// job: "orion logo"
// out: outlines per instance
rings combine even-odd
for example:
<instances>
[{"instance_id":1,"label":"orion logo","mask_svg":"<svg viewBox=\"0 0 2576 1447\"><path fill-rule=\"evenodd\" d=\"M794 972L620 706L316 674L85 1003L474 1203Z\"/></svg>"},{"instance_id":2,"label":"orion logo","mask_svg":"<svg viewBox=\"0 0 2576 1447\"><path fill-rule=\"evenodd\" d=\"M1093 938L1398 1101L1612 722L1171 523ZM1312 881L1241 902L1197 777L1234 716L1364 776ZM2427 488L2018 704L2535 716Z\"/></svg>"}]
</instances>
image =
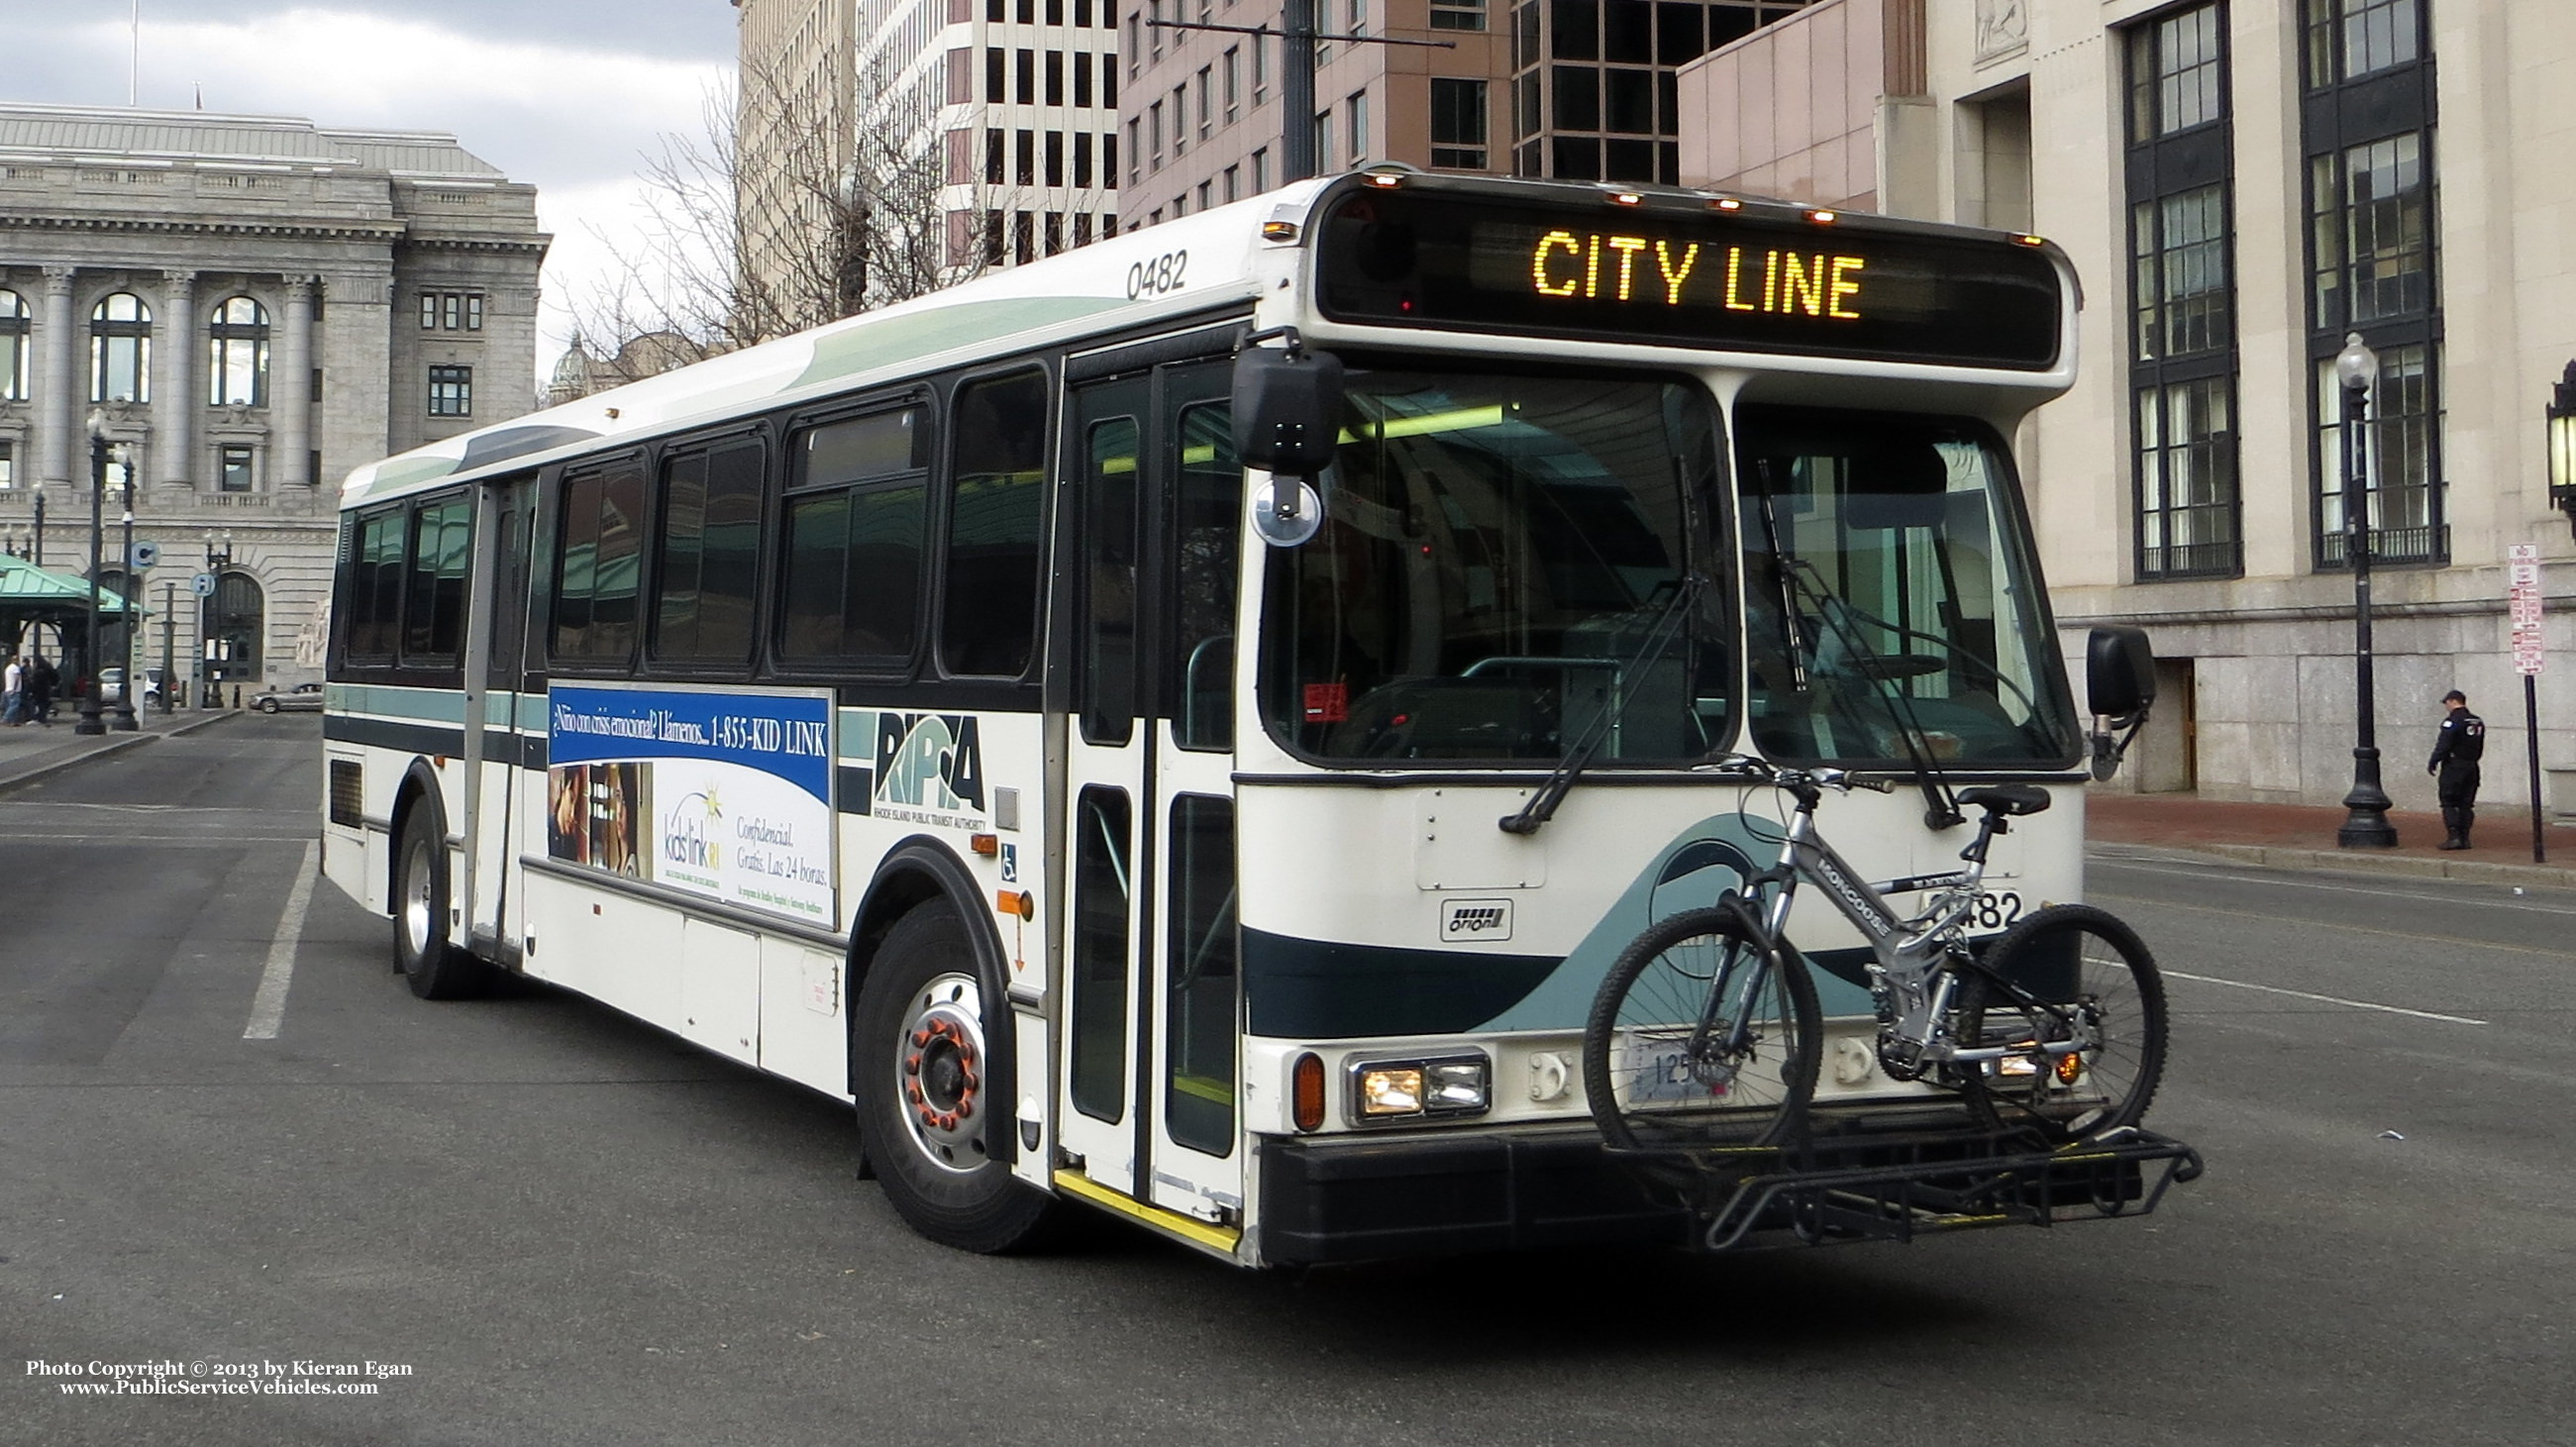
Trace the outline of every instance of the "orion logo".
<instances>
[{"instance_id":1,"label":"orion logo","mask_svg":"<svg viewBox=\"0 0 2576 1447\"><path fill-rule=\"evenodd\" d=\"M1508 940L1512 934L1512 902L1504 899L1448 900L1444 905L1440 935L1444 941L1477 940Z\"/></svg>"},{"instance_id":2,"label":"orion logo","mask_svg":"<svg viewBox=\"0 0 2576 1447\"><path fill-rule=\"evenodd\" d=\"M875 754L875 798L886 803L933 810L984 813L986 806L978 724L973 715L901 714L879 713Z\"/></svg>"}]
</instances>

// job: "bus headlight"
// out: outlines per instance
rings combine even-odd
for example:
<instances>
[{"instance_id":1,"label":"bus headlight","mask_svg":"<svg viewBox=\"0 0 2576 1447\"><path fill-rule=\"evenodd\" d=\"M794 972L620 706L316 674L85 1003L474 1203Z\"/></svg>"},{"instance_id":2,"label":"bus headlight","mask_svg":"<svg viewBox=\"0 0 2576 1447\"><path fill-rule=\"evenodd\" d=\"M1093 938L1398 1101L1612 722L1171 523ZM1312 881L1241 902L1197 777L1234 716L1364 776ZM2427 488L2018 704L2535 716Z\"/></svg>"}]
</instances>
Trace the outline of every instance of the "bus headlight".
<instances>
[{"instance_id":1,"label":"bus headlight","mask_svg":"<svg viewBox=\"0 0 2576 1447\"><path fill-rule=\"evenodd\" d=\"M1353 1118L1363 1124L1424 1117L1449 1117L1484 1113L1490 1107L1491 1067L1487 1057L1477 1054L1430 1059L1360 1060L1348 1066Z\"/></svg>"}]
</instances>

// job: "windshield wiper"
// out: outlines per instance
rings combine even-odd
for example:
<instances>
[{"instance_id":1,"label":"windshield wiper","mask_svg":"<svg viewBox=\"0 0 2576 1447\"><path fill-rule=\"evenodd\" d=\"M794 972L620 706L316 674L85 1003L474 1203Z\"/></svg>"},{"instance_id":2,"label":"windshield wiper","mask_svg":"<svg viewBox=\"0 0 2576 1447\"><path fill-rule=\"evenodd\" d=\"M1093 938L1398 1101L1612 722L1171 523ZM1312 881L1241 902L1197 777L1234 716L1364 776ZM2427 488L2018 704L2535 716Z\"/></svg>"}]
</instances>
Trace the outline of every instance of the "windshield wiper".
<instances>
[{"instance_id":1,"label":"windshield wiper","mask_svg":"<svg viewBox=\"0 0 2576 1447\"><path fill-rule=\"evenodd\" d=\"M1630 679L1639 679L1660 660L1688 618L1690 603L1707 584L1705 577L1693 571L1683 576L1676 591L1636 651L1613 676L1613 695L1556 768L1520 810L1497 820L1499 829L1519 835L1532 835L1551 818L1566 795L1624 715L1638 689L1627 686Z\"/></svg>"},{"instance_id":2,"label":"windshield wiper","mask_svg":"<svg viewBox=\"0 0 2576 1447\"><path fill-rule=\"evenodd\" d=\"M1850 623L1850 617L1860 612L1832 590L1812 564L1793 558L1780 569L1787 586L1815 601L1823 625L1861 665L1856 671L1876 684L1913 766L1915 778L1927 801L1926 826L1940 832L1965 822L1941 771L1929 754L1928 739L1909 698L1898 686L1891 670L1872 670L1868 665L1883 658Z\"/></svg>"}]
</instances>

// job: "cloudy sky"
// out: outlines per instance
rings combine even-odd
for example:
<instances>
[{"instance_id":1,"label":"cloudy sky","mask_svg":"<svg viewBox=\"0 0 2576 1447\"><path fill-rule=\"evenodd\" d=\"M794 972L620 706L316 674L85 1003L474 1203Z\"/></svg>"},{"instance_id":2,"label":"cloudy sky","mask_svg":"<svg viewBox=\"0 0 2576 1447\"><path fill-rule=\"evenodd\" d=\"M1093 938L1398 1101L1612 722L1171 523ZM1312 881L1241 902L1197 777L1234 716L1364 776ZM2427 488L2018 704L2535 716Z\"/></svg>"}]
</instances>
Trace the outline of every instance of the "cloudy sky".
<instances>
[{"instance_id":1,"label":"cloudy sky","mask_svg":"<svg viewBox=\"0 0 2576 1447\"><path fill-rule=\"evenodd\" d=\"M723 0L168 0L0 0L0 100L124 106L132 73L140 106L225 112L300 116L327 125L446 131L513 180L537 186L540 218L555 238L545 273L547 300L538 376L544 376L570 333L563 303L592 294L614 267L598 232L633 254L642 167L663 134L702 135L706 100L728 77L734 56L736 11ZM140 62L134 66L134 17L140 8Z\"/></svg>"}]
</instances>

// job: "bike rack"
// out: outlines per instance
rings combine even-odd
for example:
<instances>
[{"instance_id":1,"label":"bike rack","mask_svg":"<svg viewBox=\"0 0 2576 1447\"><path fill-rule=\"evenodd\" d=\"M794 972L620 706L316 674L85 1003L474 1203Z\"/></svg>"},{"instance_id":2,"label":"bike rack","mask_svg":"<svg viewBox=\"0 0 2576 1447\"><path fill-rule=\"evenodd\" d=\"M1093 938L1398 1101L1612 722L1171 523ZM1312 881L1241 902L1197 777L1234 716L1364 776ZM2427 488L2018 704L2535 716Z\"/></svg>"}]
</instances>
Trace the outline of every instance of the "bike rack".
<instances>
[{"instance_id":1,"label":"bike rack","mask_svg":"<svg viewBox=\"0 0 2576 1447\"><path fill-rule=\"evenodd\" d=\"M2172 1185L2196 1179L2205 1167L2196 1149L2134 1126L2054 1148L2024 1133L1948 1130L1895 1132L1843 1131L1776 1146L1629 1154L1667 1181L1679 1176L1694 1212L1707 1222L1699 1244L1710 1252L1874 1240L1909 1242L1922 1235L2015 1224L2041 1226L2150 1214Z\"/></svg>"}]
</instances>

